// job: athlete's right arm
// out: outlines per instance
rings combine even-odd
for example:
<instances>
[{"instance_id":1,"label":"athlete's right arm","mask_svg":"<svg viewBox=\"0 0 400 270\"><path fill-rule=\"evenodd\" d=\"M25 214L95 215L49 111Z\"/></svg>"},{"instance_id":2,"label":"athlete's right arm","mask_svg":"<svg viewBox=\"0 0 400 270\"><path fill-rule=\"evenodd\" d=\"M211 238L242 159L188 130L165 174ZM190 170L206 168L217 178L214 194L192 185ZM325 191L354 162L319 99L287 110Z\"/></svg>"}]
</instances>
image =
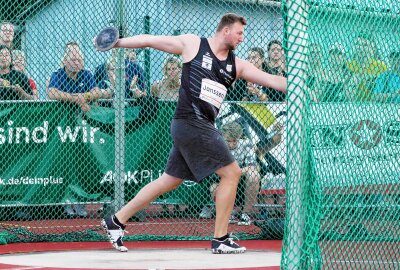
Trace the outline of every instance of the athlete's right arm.
<instances>
[{"instance_id":1,"label":"athlete's right arm","mask_svg":"<svg viewBox=\"0 0 400 270\"><path fill-rule=\"evenodd\" d=\"M148 35L144 34L131 37L123 38L119 39L113 48L142 48L149 47L155 49L172 54L179 54L183 56L184 60L187 55L190 54L194 42L200 38L196 35L188 34L176 36L164 36Z\"/></svg>"}]
</instances>

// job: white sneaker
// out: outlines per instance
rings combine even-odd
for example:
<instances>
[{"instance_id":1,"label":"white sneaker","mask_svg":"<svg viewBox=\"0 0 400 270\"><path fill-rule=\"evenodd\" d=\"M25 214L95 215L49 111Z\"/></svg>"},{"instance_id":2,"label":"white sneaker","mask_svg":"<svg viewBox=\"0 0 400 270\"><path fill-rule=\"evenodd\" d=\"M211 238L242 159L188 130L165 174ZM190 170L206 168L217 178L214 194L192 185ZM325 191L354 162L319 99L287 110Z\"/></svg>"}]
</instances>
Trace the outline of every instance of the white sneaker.
<instances>
[{"instance_id":1,"label":"white sneaker","mask_svg":"<svg viewBox=\"0 0 400 270\"><path fill-rule=\"evenodd\" d=\"M239 253L243 253L247 250L246 249L245 247L241 247L240 245L233 241L233 235L230 234L228 238L223 241L214 238L211 242L211 250L213 254L226 254Z\"/></svg>"},{"instance_id":2,"label":"white sneaker","mask_svg":"<svg viewBox=\"0 0 400 270\"><path fill-rule=\"evenodd\" d=\"M123 227L120 226L116 224L113 220L112 216L109 216L102 220L101 223L102 226L106 232L112 246L116 249L121 252L127 252L128 250L123 244L122 237L123 239L125 226Z\"/></svg>"}]
</instances>

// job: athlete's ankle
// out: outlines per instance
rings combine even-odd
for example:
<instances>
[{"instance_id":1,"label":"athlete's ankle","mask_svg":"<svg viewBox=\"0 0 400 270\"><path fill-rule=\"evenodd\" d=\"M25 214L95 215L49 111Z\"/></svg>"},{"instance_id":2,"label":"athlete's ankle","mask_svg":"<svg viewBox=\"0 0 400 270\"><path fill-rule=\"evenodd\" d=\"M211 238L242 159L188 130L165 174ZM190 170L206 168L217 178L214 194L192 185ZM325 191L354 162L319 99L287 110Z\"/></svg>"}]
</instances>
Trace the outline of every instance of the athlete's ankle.
<instances>
[{"instance_id":1,"label":"athlete's ankle","mask_svg":"<svg viewBox=\"0 0 400 270\"><path fill-rule=\"evenodd\" d=\"M126 225L119 221L119 220L116 215L112 215L112 218L115 224L119 225L121 228L125 228Z\"/></svg>"}]
</instances>

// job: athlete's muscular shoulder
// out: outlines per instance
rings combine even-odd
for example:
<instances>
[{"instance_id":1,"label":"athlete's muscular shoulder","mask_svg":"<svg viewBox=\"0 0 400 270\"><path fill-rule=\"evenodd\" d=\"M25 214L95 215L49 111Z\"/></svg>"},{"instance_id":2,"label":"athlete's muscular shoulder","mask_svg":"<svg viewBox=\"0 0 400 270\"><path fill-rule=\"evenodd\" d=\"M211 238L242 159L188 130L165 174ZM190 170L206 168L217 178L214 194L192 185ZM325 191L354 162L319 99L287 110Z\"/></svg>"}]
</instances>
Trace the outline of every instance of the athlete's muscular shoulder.
<instances>
[{"instance_id":1,"label":"athlete's muscular shoulder","mask_svg":"<svg viewBox=\"0 0 400 270\"><path fill-rule=\"evenodd\" d=\"M184 34L186 35L181 35L179 36L181 40L183 43L182 58L184 63L191 61L196 55L198 52L200 44L200 37L196 35L192 34Z\"/></svg>"}]
</instances>

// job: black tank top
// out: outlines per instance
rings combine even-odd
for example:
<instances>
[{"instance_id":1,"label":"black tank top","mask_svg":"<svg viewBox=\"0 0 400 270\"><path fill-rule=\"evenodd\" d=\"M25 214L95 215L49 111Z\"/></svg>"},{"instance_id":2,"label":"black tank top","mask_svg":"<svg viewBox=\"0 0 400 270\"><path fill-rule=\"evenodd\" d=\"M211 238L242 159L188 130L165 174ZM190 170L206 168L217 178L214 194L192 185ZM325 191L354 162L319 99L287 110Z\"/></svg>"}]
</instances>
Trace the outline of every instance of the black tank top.
<instances>
[{"instance_id":1,"label":"black tank top","mask_svg":"<svg viewBox=\"0 0 400 270\"><path fill-rule=\"evenodd\" d=\"M201 38L199 50L194 59L189 62L183 64L180 92L174 119L204 119L214 123L219 111L221 105L227 93L227 88L231 86L236 77L235 54L230 50L225 61L220 61L213 53L206 38Z\"/></svg>"}]
</instances>

